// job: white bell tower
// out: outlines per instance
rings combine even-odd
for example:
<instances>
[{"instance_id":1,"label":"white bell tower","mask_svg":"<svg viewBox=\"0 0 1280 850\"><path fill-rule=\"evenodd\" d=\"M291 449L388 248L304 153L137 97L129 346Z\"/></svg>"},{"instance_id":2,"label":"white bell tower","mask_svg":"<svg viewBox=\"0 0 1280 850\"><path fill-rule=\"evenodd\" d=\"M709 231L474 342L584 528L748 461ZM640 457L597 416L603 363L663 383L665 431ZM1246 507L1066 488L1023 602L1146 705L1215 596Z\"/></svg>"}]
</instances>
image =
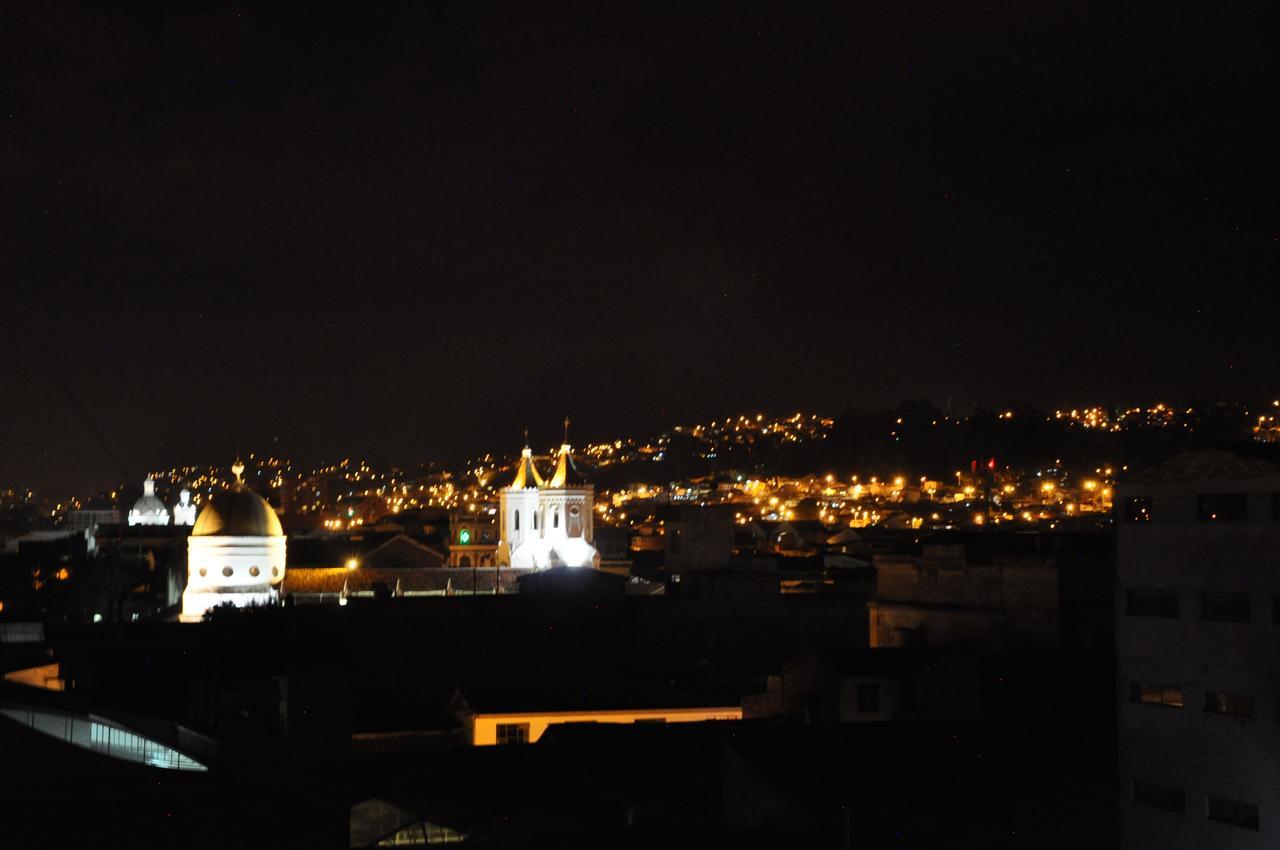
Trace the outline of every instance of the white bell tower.
<instances>
[{"instance_id":1,"label":"white bell tower","mask_svg":"<svg viewBox=\"0 0 1280 850\"><path fill-rule=\"evenodd\" d=\"M499 566L532 567L533 563L529 555L541 529L538 516L539 500L539 491L544 482L533 460L531 449L527 444L527 429L525 430L526 444L523 450L515 478L510 486L503 488L499 495L499 511L500 515L499 544L496 557Z\"/></svg>"}]
</instances>

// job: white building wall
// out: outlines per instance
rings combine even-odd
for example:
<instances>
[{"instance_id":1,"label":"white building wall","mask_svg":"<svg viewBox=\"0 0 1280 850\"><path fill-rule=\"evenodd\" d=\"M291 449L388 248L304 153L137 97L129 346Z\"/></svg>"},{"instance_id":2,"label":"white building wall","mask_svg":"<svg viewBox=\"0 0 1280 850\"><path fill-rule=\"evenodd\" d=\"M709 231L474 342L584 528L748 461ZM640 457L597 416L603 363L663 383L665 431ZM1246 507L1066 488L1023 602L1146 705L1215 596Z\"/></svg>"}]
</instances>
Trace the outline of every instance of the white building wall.
<instances>
[{"instance_id":1,"label":"white building wall","mask_svg":"<svg viewBox=\"0 0 1280 850\"><path fill-rule=\"evenodd\" d=\"M285 537L251 537L193 536L188 539L188 572L187 587L183 594L182 621L199 621L210 608L228 601L239 607L275 603L278 599L277 589L285 574L286 546Z\"/></svg>"},{"instance_id":2,"label":"white building wall","mask_svg":"<svg viewBox=\"0 0 1280 850\"><path fill-rule=\"evenodd\" d=\"M526 563L519 562L528 559L519 552L530 551L529 547L536 540L540 529L535 529L535 515L539 505L539 491L535 488L504 488L499 495L499 510L500 522L497 558L500 566L533 566L532 562Z\"/></svg>"}]
</instances>

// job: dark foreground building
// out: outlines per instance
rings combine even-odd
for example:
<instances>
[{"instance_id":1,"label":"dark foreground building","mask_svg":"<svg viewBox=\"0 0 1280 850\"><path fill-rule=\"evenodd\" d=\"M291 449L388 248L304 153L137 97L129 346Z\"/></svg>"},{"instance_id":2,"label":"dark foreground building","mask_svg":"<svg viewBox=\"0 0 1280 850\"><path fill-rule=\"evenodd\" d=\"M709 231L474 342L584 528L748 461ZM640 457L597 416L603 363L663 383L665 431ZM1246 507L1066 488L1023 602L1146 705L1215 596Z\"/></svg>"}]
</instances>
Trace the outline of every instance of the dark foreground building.
<instances>
[{"instance_id":1,"label":"dark foreground building","mask_svg":"<svg viewBox=\"0 0 1280 850\"><path fill-rule=\"evenodd\" d=\"M1280 843L1280 654L1277 641L1280 607L1280 464L1237 452L1207 449L1189 452L1127 480L1119 491L1117 621L1120 792L1123 808L1125 848L1264 848Z\"/></svg>"},{"instance_id":2,"label":"dark foreground building","mask_svg":"<svg viewBox=\"0 0 1280 850\"><path fill-rule=\"evenodd\" d=\"M807 846L830 847L1108 847L1116 825L1105 800L1115 735L1105 718L1084 715L1062 685L1073 678L1071 665L1051 652L1015 662L976 663L962 648L888 664L869 647L865 595L785 593L777 573L705 571L670 596L627 596L625 579L602 572L550 572L523 583L517 595L357 599L344 606L303 606L220 612L203 624L99 624L21 633L2 650L9 677L0 690L0 744L7 756L2 793L14 816L5 825L15 846L350 847L458 843L498 847ZM800 700L812 712L775 711L737 720L788 663L819 650L836 660L834 681L847 674L919 678L917 709L847 723L820 687ZM920 663L948 665L956 675L925 675Z\"/></svg>"}]
</instances>

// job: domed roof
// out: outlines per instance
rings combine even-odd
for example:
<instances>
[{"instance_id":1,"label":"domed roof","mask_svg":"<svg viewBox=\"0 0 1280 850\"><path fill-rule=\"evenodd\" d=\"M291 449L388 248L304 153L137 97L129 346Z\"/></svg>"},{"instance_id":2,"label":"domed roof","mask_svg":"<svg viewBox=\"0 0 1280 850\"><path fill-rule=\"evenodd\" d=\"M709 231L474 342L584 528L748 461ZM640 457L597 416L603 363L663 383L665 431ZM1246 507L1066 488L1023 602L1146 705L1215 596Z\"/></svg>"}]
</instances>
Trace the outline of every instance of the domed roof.
<instances>
[{"instance_id":1,"label":"domed roof","mask_svg":"<svg viewBox=\"0 0 1280 850\"><path fill-rule=\"evenodd\" d=\"M134 504L132 510L142 514L155 513L167 513L167 507L158 497L151 495L144 495L137 500Z\"/></svg>"},{"instance_id":2,"label":"domed roof","mask_svg":"<svg viewBox=\"0 0 1280 850\"><path fill-rule=\"evenodd\" d=\"M144 480L144 493L133 505L131 513L144 516L168 516L168 509L162 500L156 496L154 487L155 483L153 479L148 478Z\"/></svg>"},{"instance_id":3,"label":"domed roof","mask_svg":"<svg viewBox=\"0 0 1280 850\"><path fill-rule=\"evenodd\" d=\"M264 498L239 484L236 488L218 491L200 511L192 531L192 536L239 536L276 537L285 536L276 513Z\"/></svg>"}]
</instances>

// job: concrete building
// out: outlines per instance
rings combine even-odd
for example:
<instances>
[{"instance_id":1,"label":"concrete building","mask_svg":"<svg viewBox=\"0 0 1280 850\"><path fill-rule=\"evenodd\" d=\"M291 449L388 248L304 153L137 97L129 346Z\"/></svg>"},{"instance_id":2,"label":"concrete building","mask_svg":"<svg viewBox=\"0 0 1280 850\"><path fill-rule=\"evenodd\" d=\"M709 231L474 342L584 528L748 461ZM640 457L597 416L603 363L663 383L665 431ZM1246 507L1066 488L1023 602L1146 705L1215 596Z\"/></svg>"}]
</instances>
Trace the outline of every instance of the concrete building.
<instances>
[{"instance_id":1,"label":"concrete building","mask_svg":"<svg viewBox=\"0 0 1280 850\"><path fill-rule=\"evenodd\" d=\"M1052 553L1027 553L961 541L949 542L924 542L918 554L877 554L874 559L877 586L875 599L869 604L871 646L967 645L992 650L1032 645L1051 646L1060 642L1058 566Z\"/></svg>"},{"instance_id":2,"label":"concrete building","mask_svg":"<svg viewBox=\"0 0 1280 850\"><path fill-rule=\"evenodd\" d=\"M617 527L602 527L595 530L594 544L600 554L600 569L624 575L630 575L633 561L630 555L631 534L629 529Z\"/></svg>"},{"instance_id":3,"label":"concrete building","mask_svg":"<svg viewBox=\"0 0 1280 850\"><path fill-rule=\"evenodd\" d=\"M450 511L449 519L448 564L453 567L490 567L496 564L499 534L497 513L499 508L491 503L481 503L464 510Z\"/></svg>"},{"instance_id":4,"label":"concrete building","mask_svg":"<svg viewBox=\"0 0 1280 850\"><path fill-rule=\"evenodd\" d=\"M113 509L90 508L73 510L69 511L64 518L62 525L64 529L79 531L91 531L100 525L112 525L120 523L120 511Z\"/></svg>"},{"instance_id":5,"label":"concrete building","mask_svg":"<svg viewBox=\"0 0 1280 850\"><path fill-rule=\"evenodd\" d=\"M1228 451L1196 449L1121 482L1117 494L1117 552L1116 631L1119 771L1124 848L1274 848L1280 837L1280 719L1277 715L1280 675L1280 464Z\"/></svg>"},{"instance_id":6,"label":"concrete building","mask_svg":"<svg viewBox=\"0 0 1280 850\"><path fill-rule=\"evenodd\" d=\"M697 569L722 567L729 562L735 547L735 533L742 528L735 521L735 516L742 509L731 505L705 507L693 505L671 506L662 512L663 522L661 539L664 543L664 561L668 575L678 576Z\"/></svg>"}]
</instances>

